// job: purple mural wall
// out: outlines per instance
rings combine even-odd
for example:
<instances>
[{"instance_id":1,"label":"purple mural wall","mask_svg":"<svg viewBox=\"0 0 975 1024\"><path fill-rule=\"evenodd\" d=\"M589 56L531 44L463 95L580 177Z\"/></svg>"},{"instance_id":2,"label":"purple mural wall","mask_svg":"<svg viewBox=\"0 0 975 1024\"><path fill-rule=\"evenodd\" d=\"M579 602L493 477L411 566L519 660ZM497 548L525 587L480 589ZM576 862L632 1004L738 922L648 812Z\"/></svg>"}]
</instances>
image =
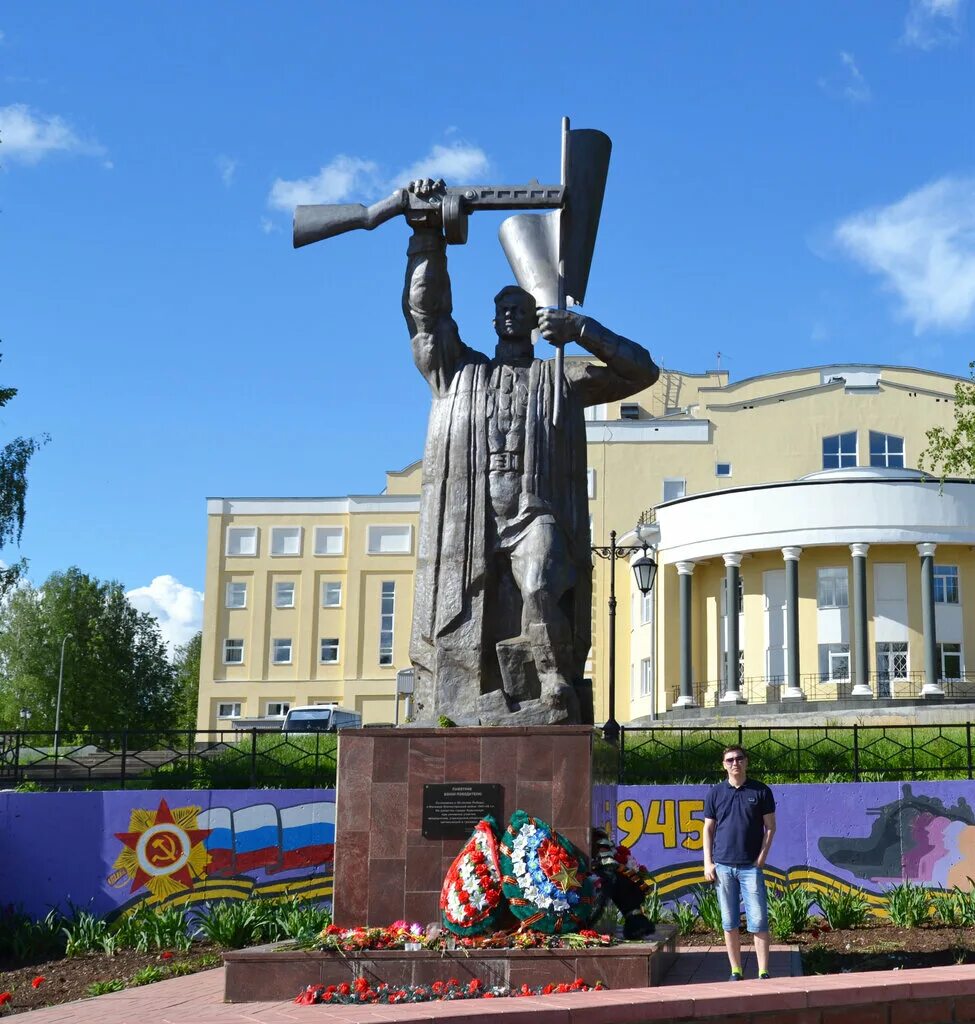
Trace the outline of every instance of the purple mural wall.
<instances>
[{"instance_id":1,"label":"purple mural wall","mask_svg":"<svg viewBox=\"0 0 975 1024\"><path fill-rule=\"evenodd\" d=\"M66 909L69 903L103 917L148 902L156 906L255 896L297 896L312 900L331 900L334 851L334 790L311 790L94 792L90 793L0 793L0 905L11 903L40 918L52 907Z\"/></svg>"},{"instance_id":2,"label":"purple mural wall","mask_svg":"<svg viewBox=\"0 0 975 1024\"><path fill-rule=\"evenodd\" d=\"M777 830L766 871L771 883L788 881L814 888L864 888L874 906L880 903L882 889L906 879L927 886L973 888L975 873L975 783L968 781L773 785L777 805ZM662 898L675 900L702 881L703 802L709 786L681 786L597 786L594 792L594 822L615 830L617 841L631 848L636 858L654 873Z\"/></svg>"}]
</instances>

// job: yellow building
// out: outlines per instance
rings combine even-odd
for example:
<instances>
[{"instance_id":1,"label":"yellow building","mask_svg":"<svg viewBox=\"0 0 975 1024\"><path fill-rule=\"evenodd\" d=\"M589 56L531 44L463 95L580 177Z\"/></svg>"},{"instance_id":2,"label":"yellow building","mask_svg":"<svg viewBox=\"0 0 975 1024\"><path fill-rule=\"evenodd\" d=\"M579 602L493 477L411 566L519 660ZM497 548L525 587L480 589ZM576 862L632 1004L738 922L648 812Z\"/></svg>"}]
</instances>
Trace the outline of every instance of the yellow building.
<instances>
[{"instance_id":1,"label":"yellow building","mask_svg":"<svg viewBox=\"0 0 975 1024\"><path fill-rule=\"evenodd\" d=\"M782 581L761 574L786 572L781 547L799 547L801 675L819 675L819 623L817 567L853 569L847 535L834 532L858 519L859 484L793 485L794 505L777 507L779 516L799 515L808 495L844 494L815 537L785 542L772 524L764 547L750 547L721 531L730 507L715 501L725 492L743 520L781 488L758 486L789 483L824 470L915 467L929 427L952 424L955 377L925 370L871 365L834 365L775 373L731 383L725 370L696 375L664 370L659 385L624 402L587 410L589 489L593 544L606 545L614 529L620 543L635 544L633 526L646 510L658 510L658 584L647 599L632 591L625 562L618 563L616 718L621 722L666 711L680 698L681 647L687 648L679 624L681 570L691 579L691 678L699 703L720 699L726 623L718 596L728 572L725 555L741 555L743 678L754 681L741 691L752 700L779 685L789 645L766 640L769 616L760 614ZM222 728L241 718L276 717L289 705L333 702L362 711L364 721L393 721L396 671L407 668L420 469L419 463L389 474L382 495L329 498L209 498L208 533L199 728ZM608 716L607 603L610 565L600 558L594 564L593 649L588 669L593 679L597 722ZM925 540L905 536L877 562L875 547L866 562L904 565L908 629L916 631L921 602L917 551L909 564L905 544L946 542L929 522ZM855 542L893 544L897 532L877 534L879 519ZM876 643L902 644L870 625L871 665L876 665ZM895 483L874 480L868 501L894 491ZM947 507L928 504L923 514L937 518ZM882 584L901 577L901 570L882 571ZM841 638L844 630L836 614L830 628ZM964 575L969 556L951 561ZM912 484L937 496L938 485ZM943 546L928 564L942 566ZM876 570L868 567L869 587L876 587ZM897 660L900 648L888 648L884 656ZM965 518L966 500L952 513Z\"/></svg>"}]
</instances>

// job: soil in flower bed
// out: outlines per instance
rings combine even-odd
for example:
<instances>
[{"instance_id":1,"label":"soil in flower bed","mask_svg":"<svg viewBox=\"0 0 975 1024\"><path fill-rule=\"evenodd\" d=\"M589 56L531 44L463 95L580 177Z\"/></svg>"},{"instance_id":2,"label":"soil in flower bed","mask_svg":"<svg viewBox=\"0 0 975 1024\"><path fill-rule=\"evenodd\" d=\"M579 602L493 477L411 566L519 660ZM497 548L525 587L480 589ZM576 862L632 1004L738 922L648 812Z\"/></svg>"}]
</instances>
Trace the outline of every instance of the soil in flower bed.
<instances>
[{"instance_id":1,"label":"soil in flower bed","mask_svg":"<svg viewBox=\"0 0 975 1024\"><path fill-rule=\"evenodd\" d=\"M28 966L14 965L0 961L0 994L8 992L12 995L0 1008L0 1017L21 1012L60 1004L89 997L88 987L96 982L122 980L130 988L134 975L149 966L165 971L165 977L195 973L223 965L219 948L209 943L195 943L187 953L173 951L171 958L157 951L144 953L128 950L120 951L114 955L94 954L34 963ZM32 983L38 978L44 979L34 987Z\"/></svg>"},{"instance_id":2,"label":"soil in flower bed","mask_svg":"<svg viewBox=\"0 0 975 1024\"><path fill-rule=\"evenodd\" d=\"M799 946L805 975L932 967L975 963L975 929L930 924L908 929L877 921L855 929L833 930L816 926L788 938L786 942ZM678 936L678 947L723 945L723 936L707 931ZM747 947L752 944L751 936L742 930L742 946Z\"/></svg>"}]
</instances>

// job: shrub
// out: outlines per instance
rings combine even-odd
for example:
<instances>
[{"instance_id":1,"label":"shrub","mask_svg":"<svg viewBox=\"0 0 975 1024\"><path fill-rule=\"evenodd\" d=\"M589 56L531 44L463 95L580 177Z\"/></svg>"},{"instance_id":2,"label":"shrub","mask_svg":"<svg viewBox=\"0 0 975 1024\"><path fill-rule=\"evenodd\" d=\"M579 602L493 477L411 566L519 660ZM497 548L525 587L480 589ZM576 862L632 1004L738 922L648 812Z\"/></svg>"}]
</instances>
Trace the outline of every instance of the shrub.
<instances>
[{"instance_id":1,"label":"shrub","mask_svg":"<svg viewBox=\"0 0 975 1024\"><path fill-rule=\"evenodd\" d=\"M916 885L909 881L889 887L885 892L886 910L892 922L899 927L916 928L928 919L931 908L930 893L922 886Z\"/></svg>"},{"instance_id":2,"label":"shrub","mask_svg":"<svg viewBox=\"0 0 975 1024\"><path fill-rule=\"evenodd\" d=\"M654 924L661 920L662 912L662 903L657 886L655 883L645 896L642 908L642 913Z\"/></svg>"},{"instance_id":3,"label":"shrub","mask_svg":"<svg viewBox=\"0 0 975 1024\"><path fill-rule=\"evenodd\" d=\"M832 929L845 929L862 927L870 913L870 905L864 891L858 887L831 891L822 891L817 894L816 900L826 921Z\"/></svg>"},{"instance_id":4,"label":"shrub","mask_svg":"<svg viewBox=\"0 0 975 1024\"><path fill-rule=\"evenodd\" d=\"M121 991L126 987L124 981L120 979L95 981L88 986L86 990L88 996L93 997L113 992Z\"/></svg>"},{"instance_id":5,"label":"shrub","mask_svg":"<svg viewBox=\"0 0 975 1024\"><path fill-rule=\"evenodd\" d=\"M22 963L49 958L59 957L64 951L65 937L63 931L64 920L59 911L52 909L42 920L34 921L22 911L8 905L0 913L0 957Z\"/></svg>"},{"instance_id":6,"label":"shrub","mask_svg":"<svg viewBox=\"0 0 975 1024\"><path fill-rule=\"evenodd\" d=\"M216 945L225 949L238 949L261 942L262 928L266 920L264 910L259 900L228 900L214 903L194 910L194 922L197 935L201 934Z\"/></svg>"},{"instance_id":7,"label":"shrub","mask_svg":"<svg viewBox=\"0 0 975 1024\"><path fill-rule=\"evenodd\" d=\"M777 892L768 892L768 909L770 930L776 938L783 939L803 931L809 919L809 911L814 899L812 892L803 886L794 885L784 887Z\"/></svg>"},{"instance_id":8,"label":"shrub","mask_svg":"<svg viewBox=\"0 0 975 1024\"><path fill-rule=\"evenodd\" d=\"M697 915L707 931L719 933L723 934L723 926L717 893L714 887L710 885L697 885L693 891L697 908Z\"/></svg>"},{"instance_id":9,"label":"shrub","mask_svg":"<svg viewBox=\"0 0 975 1024\"><path fill-rule=\"evenodd\" d=\"M89 953L103 951L109 934L109 927L107 921L88 912L72 907L72 917L63 924L62 929L65 936L65 954L69 957L79 956Z\"/></svg>"},{"instance_id":10,"label":"shrub","mask_svg":"<svg viewBox=\"0 0 975 1024\"><path fill-rule=\"evenodd\" d=\"M667 919L675 925L679 935L691 934L698 919L698 913L693 904L676 900L671 906Z\"/></svg>"},{"instance_id":11,"label":"shrub","mask_svg":"<svg viewBox=\"0 0 975 1024\"><path fill-rule=\"evenodd\" d=\"M134 974L131 980L132 986L140 986L153 983L162 980L168 976L168 971L164 968L153 965L148 965Z\"/></svg>"}]
</instances>

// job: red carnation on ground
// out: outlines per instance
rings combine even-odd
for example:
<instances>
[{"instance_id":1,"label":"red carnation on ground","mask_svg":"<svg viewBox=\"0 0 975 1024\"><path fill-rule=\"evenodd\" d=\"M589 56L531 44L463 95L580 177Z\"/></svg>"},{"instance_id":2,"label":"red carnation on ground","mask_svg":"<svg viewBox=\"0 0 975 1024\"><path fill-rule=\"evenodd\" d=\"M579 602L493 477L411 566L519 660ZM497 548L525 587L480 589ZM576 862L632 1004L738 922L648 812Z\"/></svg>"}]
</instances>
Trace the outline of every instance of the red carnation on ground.
<instances>
[{"instance_id":1,"label":"red carnation on ground","mask_svg":"<svg viewBox=\"0 0 975 1024\"><path fill-rule=\"evenodd\" d=\"M32 987L36 990L45 980L44 976L37 976L32 979L31 983Z\"/></svg>"},{"instance_id":2,"label":"red carnation on ground","mask_svg":"<svg viewBox=\"0 0 975 1024\"><path fill-rule=\"evenodd\" d=\"M4 1005L12 999L12 994L8 991L0 993L0 1005Z\"/></svg>"},{"instance_id":3,"label":"red carnation on ground","mask_svg":"<svg viewBox=\"0 0 975 1024\"><path fill-rule=\"evenodd\" d=\"M160 958L164 960L168 960L172 959L174 955L172 951L167 951L160 953Z\"/></svg>"},{"instance_id":4,"label":"red carnation on ground","mask_svg":"<svg viewBox=\"0 0 975 1024\"><path fill-rule=\"evenodd\" d=\"M351 986L347 982L343 982L338 986L338 990L339 994L344 995L349 995L351 991Z\"/></svg>"}]
</instances>

